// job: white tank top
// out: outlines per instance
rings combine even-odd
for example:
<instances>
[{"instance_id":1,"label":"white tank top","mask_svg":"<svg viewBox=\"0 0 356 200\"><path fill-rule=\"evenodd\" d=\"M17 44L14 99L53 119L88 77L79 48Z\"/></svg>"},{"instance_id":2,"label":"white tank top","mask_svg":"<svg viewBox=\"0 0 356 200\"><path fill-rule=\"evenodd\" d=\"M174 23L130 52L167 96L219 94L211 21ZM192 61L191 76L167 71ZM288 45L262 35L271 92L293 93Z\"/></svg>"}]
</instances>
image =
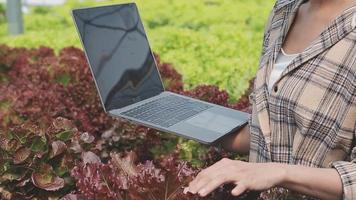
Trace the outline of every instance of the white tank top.
<instances>
[{"instance_id":1,"label":"white tank top","mask_svg":"<svg viewBox=\"0 0 356 200\"><path fill-rule=\"evenodd\" d=\"M272 87L277 80L278 80L282 73L286 68L298 54L286 54L282 48L278 55L275 63L271 72L270 78L268 84L268 91L271 92Z\"/></svg>"}]
</instances>

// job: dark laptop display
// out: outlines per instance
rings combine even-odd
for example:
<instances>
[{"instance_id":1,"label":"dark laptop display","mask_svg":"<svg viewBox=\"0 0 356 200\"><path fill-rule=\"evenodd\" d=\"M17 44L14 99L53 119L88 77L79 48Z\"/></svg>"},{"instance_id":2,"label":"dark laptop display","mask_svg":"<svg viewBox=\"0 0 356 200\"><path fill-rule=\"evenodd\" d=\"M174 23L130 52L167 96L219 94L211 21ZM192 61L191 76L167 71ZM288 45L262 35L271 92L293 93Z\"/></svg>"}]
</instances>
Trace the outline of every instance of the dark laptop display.
<instances>
[{"instance_id":1,"label":"dark laptop display","mask_svg":"<svg viewBox=\"0 0 356 200\"><path fill-rule=\"evenodd\" d=\"M100 93L101 99L107 111L121 108L126 106L160 94L164 89L152 55L146 35L135 4L121 4L123 5L106 6L93 9L89 8L76 10L73 15L77 23L77 27L81 37L98 89Z\"/></svg>"}]
</instances>

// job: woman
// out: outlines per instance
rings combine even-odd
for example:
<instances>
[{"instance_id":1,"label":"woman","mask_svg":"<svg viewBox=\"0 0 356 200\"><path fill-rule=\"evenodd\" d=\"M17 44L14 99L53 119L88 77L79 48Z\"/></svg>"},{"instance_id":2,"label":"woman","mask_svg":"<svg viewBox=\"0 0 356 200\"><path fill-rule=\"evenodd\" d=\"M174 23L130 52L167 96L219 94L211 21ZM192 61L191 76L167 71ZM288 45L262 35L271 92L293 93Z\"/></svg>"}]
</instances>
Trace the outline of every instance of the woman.
<instances>
[{"instance_id":1,"label":"woman","mask_svg":"<svg viewBox=\"0 0 356 200\"><path fill-rule=\"evenodd\" d=\"M249 153L249 163L234 160L224 159L204 170L189 184L185 191L205 196L224 183L233 183L237 186L232 190L232 194L237 196L247 191L260 191L269 189L273 187L283 187L304 194L323 199L356 199L356 149L355 145L356 101L355 95L356 73L356 0L279 0L274 7L265 32L263 49L259 69L256 76L254 92L249 96L252 103L252 114L248 125L236 133L223 138L222 143L225 148L242 153Z\"/></svg>"}]
</instances>

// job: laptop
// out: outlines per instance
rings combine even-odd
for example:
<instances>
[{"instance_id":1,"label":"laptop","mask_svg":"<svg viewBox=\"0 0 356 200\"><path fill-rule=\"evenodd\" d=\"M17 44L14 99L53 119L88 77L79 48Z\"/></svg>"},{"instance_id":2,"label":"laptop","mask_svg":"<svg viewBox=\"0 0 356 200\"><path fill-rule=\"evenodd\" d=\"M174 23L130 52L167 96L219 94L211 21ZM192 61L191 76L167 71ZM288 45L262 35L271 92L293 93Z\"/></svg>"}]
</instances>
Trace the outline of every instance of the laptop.
<instances>
[{"instance_id":1,"label":"laptop","mask_svg":"<svg viewBox=\"0 0 356 200\"><path fill-rule=\"evenodd\" d=\"M221 106L173 93L165 90L138 11L135 3L122 4L78 9L71 11L83 46L103 107L108 114L115 117L123 118L138 124L165 132L171 133L206 144L210 144L227 134L233 132L248 122L249 114Z\"/></svg>"}]
</instances>

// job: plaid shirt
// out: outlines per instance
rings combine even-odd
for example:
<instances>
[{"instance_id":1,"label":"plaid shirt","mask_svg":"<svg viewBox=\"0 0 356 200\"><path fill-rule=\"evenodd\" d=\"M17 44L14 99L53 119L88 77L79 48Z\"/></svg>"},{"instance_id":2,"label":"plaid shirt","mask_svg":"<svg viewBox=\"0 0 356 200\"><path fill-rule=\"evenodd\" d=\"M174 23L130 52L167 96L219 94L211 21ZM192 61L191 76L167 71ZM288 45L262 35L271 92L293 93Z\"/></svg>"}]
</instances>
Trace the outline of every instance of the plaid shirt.
<instances>
[{"instance_id":1,"label":"plaid shirt","mask_svg":"<svg viewBox=\"0 0 356 200\"><path fill-rule=\"evenodd\" d=\"M356 72L356 5L346 10L340 15L320 34L318 38L289 64L278 80L273 86L271 93L268 92L267 85L271 70L285 38L299 7L303 0L279 0L273 9L266 28L261 58L254 85L254 90L250 96L252 104L252 114L250 120L251 141L250 150L250 162L276 162L303 165L313 167L334 167L340 174L343 185L344 199L356 199L356 121L356 100L355 96Z\"/></svg>"}]
</instances>

